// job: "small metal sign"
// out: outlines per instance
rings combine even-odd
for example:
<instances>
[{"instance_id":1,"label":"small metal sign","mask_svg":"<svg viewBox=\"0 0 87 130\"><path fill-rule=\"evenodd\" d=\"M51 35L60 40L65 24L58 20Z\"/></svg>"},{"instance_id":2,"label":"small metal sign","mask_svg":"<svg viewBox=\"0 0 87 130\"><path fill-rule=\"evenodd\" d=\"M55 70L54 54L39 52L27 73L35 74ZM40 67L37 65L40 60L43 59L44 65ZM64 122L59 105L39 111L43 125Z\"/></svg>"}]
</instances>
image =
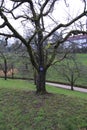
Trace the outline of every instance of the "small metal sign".
<instances>
[{"instance_id":1,"label":"small metal sign","mask_svg":"<svg viewBox=\"0 0 87 130\"><path fill-rule=\"evenodd\" d=\"M43 67L40 67L40 71L43 71Z\"/></svg>"}]
</instances>

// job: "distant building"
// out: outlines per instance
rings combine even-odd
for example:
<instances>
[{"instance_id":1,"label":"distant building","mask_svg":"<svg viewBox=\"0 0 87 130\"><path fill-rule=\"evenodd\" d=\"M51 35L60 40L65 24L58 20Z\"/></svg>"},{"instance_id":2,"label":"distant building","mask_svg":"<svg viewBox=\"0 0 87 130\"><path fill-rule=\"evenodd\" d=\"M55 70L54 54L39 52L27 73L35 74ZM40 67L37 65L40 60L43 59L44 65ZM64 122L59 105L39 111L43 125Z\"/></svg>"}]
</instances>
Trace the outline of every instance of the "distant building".
<instances>
[{"instance_id":1,"label":"distant building","mask_svg":"<svg viewBox=\"0 0 87 130\"><path fill-rule=\"evenodd\" d=\"M69 37L67 41L72 42L82 43L86 43L87 41L87 35L76 35Z\"/></svg>"},{"instance_id":2,"label":"distant building","mask_svg":"<svg viewBox=\"0 0 87 130\"><path fill-rule=\"evenodd\" d=\"M66 42L68 46L69 45L71 44L69 43L73 44L71 43L76 44L80 47L83 46L87 46L87 35L75 35L70 37L69 37Z\"/></svg>"},{"instance_id":3,"label":"distant building","mask_svg":"<svg viewBox=\"0 0 87 130\"><path fill-rule=\"evenodd\" d=\"M79 35L81 34L78 35L70 36L67 40L64 45L65 48L70 48L71 52L76 53L74 52L81 53L87 53L87 35Z\"/></svg>"}]
</instances>

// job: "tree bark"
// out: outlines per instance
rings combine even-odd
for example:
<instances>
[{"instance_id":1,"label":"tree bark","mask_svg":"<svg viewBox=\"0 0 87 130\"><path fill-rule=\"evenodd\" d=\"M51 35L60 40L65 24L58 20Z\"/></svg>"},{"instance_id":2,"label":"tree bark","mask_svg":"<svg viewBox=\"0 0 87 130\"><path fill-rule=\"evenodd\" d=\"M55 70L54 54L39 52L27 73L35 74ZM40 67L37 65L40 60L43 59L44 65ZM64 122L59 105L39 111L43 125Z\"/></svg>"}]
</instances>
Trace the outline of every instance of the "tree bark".
<instances>
[{"instance_id":1,"label":"tree bark","mask_svg":"<svg viewBox=\"0 0 87 130\"><path fill-rule=\"evenodd\" d=\"M4 68L5 80L7 80L7 61L8 60L4 59Z\"/></svg>"},{"instance_id":2,"label":"tree bark","mask_svg":"<svg viewBox=\"0 0 87 130\"><path fill-rule=\"evenodd\" d=\"M74 90L73 87L73 83L71 83L71 90L73 91Z\"/></svg>"},{"instance_id":3,"label":"tree bark","mask_svg":"<svg viewBox=\"0 0 87 130\"><path fill-rule=\"evenodd\" d=\"M72 72L71 79L71 89L73 92L74 88L73 90L74 82L73 78L73 74Z\"/></svg>"},{"instance_id":4,"label":"tree bark","mask_svg":"<svg viewBox=\"0 0 87 130\"><path fill-rule=\"evenodd\" d=\"M36 84L36 93L39 94L46 94L47 93L45 84L46 82L46 71L44 70L39 70L37 77Z\"/></svg>"}]
</instances>

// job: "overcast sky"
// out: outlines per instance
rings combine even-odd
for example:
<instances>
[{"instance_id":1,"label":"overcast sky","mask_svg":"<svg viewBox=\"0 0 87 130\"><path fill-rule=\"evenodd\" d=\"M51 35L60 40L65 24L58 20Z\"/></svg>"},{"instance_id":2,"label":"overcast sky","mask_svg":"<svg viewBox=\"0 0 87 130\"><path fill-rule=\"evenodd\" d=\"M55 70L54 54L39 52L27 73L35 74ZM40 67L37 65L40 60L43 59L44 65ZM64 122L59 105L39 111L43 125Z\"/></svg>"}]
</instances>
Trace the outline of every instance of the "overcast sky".
<instances>
[{"instance_id":1,"label":"overcast sky","mask_svg":"<svg viewBox=\"0 0 87 130\"><path fill-rule=\"evenodd\" d=\"M82 12L82 11L84 7L84 4L80 1L82 0L66 0L67 4L69 7L66 7L65 2L64 4L64 0L61 0L58 4L57 6L56 4L56 8L54 13L54 17L62 20L63 22L66 18L70 17L69 18L71 17L71 19L75 17Z\"/></svg>"},{"instance_id":2,"label":"overcast sky","mask_svg":"<svg viewBox=\"0 0 87 130\"><path fill-rule=\"evenodd\" d=\"M56 7L54 9L53 17L55 21L56 19L58 23L61 23L59 22L64 23L69 19L70 20L75 17L82 12L84 5L83 7L84 4L80 1L82 0L66 0L67 4L69 7L66 7L65 2L64 4L64 0L60 0L56 5ZM21 29L21 27L18 21L17 23L16 20L14 23L13 20L9 20L13 22L10 22L13 24L16 29L17 27L17 30L20 30L18 31L22 33L23 29ZM48 19L47 18L46 22L48 25L50 23ZM7 2L9 6L10 9L11 4L8 3L10 2ZM18 11L17 13L19 13Z\"/></svg>"}]
</instances>

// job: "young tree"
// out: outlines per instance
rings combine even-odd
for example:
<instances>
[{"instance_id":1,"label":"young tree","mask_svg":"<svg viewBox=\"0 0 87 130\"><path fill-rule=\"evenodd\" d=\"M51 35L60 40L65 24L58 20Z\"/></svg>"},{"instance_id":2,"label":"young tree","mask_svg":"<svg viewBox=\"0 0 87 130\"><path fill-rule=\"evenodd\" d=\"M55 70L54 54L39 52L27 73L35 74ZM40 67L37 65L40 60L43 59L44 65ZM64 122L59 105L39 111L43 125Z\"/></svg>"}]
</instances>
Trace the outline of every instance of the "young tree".
<instances>
[{"instance_id":1,"label":"young tree","mask_svg":"<svg viewBox=\"0 0 87 130\"><path fill-rule=\"evenodd\" d=\"M32 72L32 68L33 68L29 59L29 55L28 55L26 47L19 41L18 40L13 43L15 44L11 44L9 47L9 49L11 57L11 61L12 63L11 64L15 66L15 69L17 69L19 74L21 75L21 78L30 78L31 79L33 71ZM30 77L27 76L31 75L30 76ZM13 69L14 71L14 66Z\"/></svg>"},{"instance_id":2,"label":"young tree","mask_svg":"<svg viewBox=\"0 0 87 130\"><path fill-rule=\"evenodd\" d=\"M3 71L5 76L4 77L6 81L7 79L7 67L8 69L7 64L7 59L3 53L1 51L0 54L1 59L3 59L4 63L2 63L4 64L0 63L0 67L2 71Z\"/></svg>"},{"instance_id":3,"label":"young tree","mask_svg":"<svg viewBox=\"0 0 87 130\"><path fill-rule=\"evenodd\" d=\"M15 72L14 71L15 68L14 67L15 65L14 64L15 60L11 58L13 58L13 52L10 51L11 50L10 46L8 46L8 45L4 39L1 39L0 42L0 70L3 72L5 80L7 80L8 76L12 76L13 79L14 75ZM9 49L10 49L10 50L9 50Z\"/></svg>"},{"instance_id":4,"label":"young tree","mask_svg":"<svg viewBox=\"0 0 87 130\"><path fill-rule=\"evenodd\" d=\"M8 38L13 37L14 37L18 39L26 46L28 53L30 57L31 62L34 68L36 69L37 73L37 80L36 85L37 93L46 93L45 80L46 82L46 73L48 68L50 67L56 56L59 45L63 43L68 37L75 34L76 35L80 33L86 34L86 32L81 30L78 30L74 28L72 30L72 24L78 22L78 20L85 16L86 16L87 12L86 8L82 9L82 12L77 16L73 18L64 24L57 21L52 16L54 9L57 5L57 9L58 9L58 5L61 0L18 0L2 0L0 3L0 10L1 22L2 22L0 26L1 30L0 35L2 35ZM18 22L22 23L23 27L21 26L22 29L26 31L27 29L30 30L29 36L27 40L26 39L15 27L13 23L13 19L11 22L12 17L14 20L14 22L18 20ZM52 36L58 29L60 33L60 29L61 30L65 31L63 38L63 39L58 38L57 41L50 43ZM6 26L10 31L6 31L2 32L2 28L5 28L6 30ZM66 0L64 0L64 1L67 7L67 5ZM47 19L51 21L49 21L47 23ZM51 54L50 52L49 50L51 50ZM7 4L8 2L9 4L9 5ZM11 5L10 7L8 6Z\"/></svg>"},{"instance_id":5,"label":"young tree","mask_svg":"<svg viewBox=\"0 0 87 130\"><path fill-rule=\"evenodd\" d=\"M73 90L73 88L75 84L75 83L78 79L79 78L80 78L82 71L81 63L78 63L78 62L76 58L75 54L71 54L70 56L70 53L68 57L67 55L67 57L64 61L64 62L60 64L59 71L62 76L69 82L71 86L71 90Z\"/></svg>"},{"instance_id":6,"label":"young tree","mask_svg":"<svg viewBox=\"0 0 87 130\"><path fill-rule=\"evenodd\" d=\"M1 61L0 65L0 69L3 71L5 80L7 80L7 73L8 69L7 58L7 47L5 46L6 44L4 40L2 38L0 41L0 57Z\"/></svg>"}]
</instances>

